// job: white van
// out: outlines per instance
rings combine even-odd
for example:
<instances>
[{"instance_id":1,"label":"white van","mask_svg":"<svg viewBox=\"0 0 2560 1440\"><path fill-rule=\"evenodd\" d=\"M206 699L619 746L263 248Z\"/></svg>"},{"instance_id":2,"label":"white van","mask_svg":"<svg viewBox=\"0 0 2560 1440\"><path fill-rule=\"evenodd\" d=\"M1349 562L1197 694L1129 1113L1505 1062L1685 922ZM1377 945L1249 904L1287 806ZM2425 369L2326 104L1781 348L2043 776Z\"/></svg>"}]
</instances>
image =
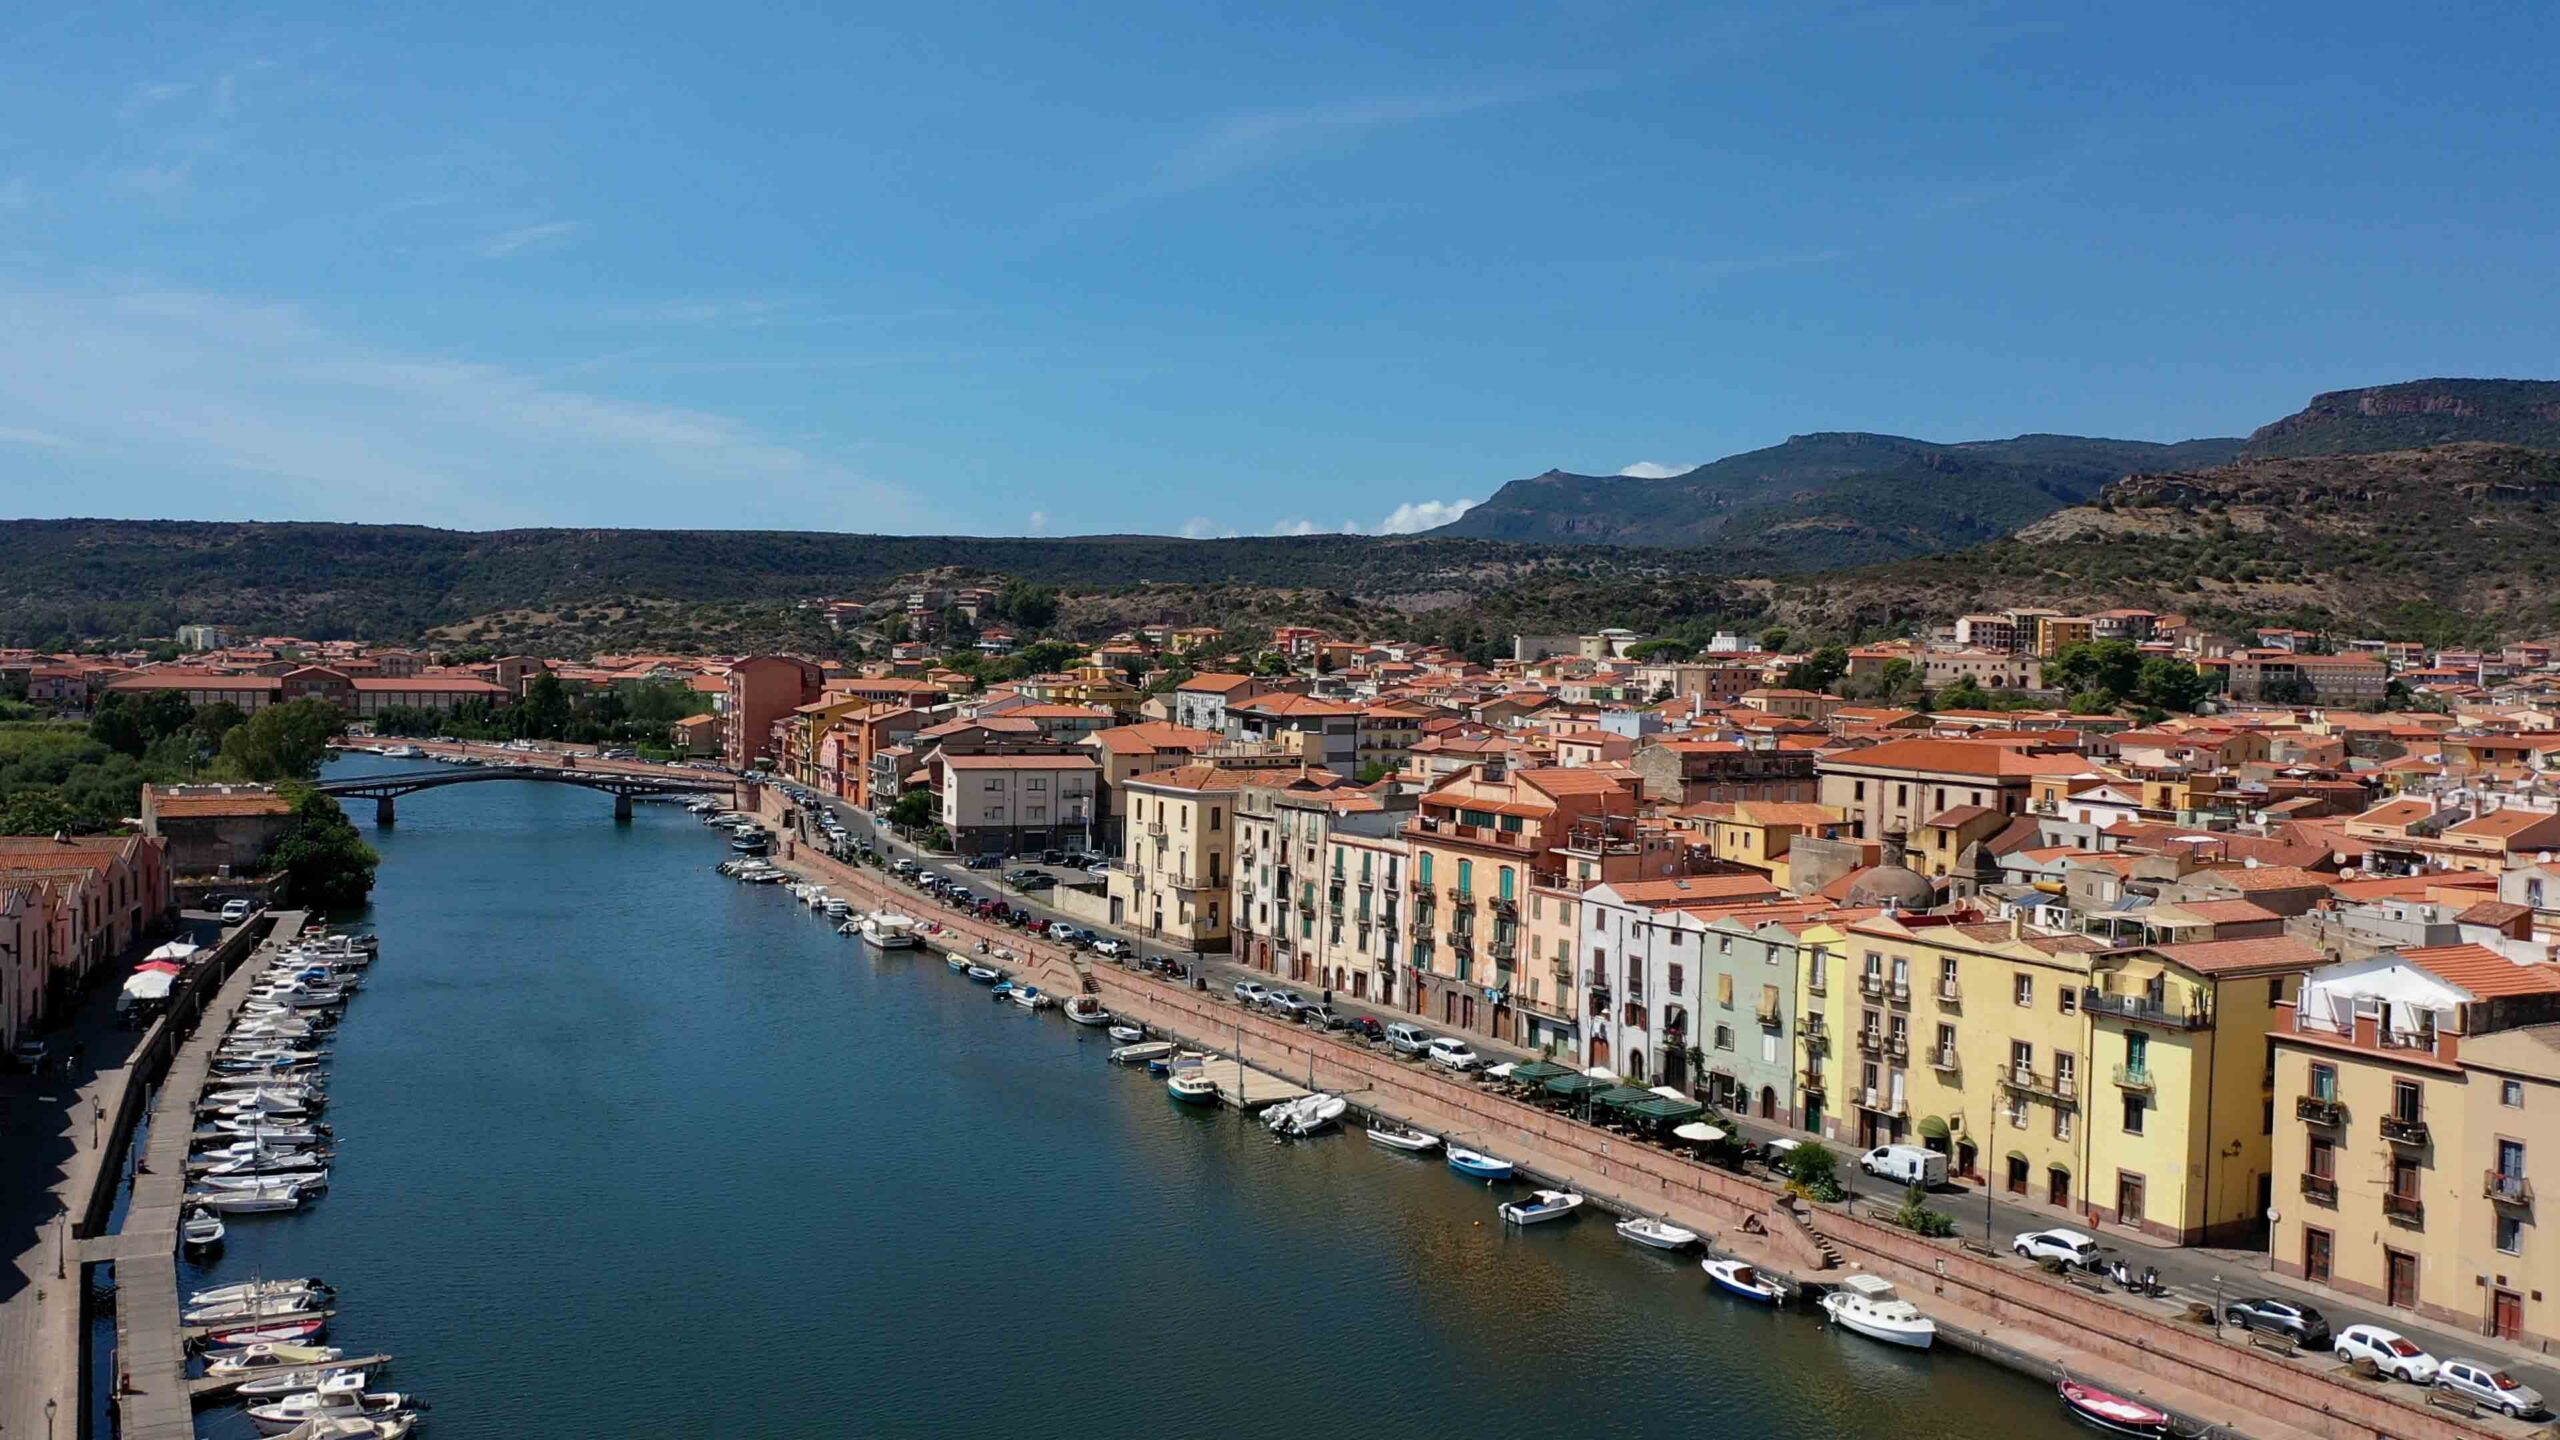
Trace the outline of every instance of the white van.
<instances>
[{"instance_id":1,"label":"white van","mask_svg":"<svg viewBox=\"0 0 2560 1440\"><path fill-rule=\"evenodd\" d=\"M1465 1072L1477 1069L1481 1059L1465 1041L1452 1037L1432 1038L1425 1050L1430 1062L1454 1071Z\"/></svg>"},{"instance_id":2,"label":"white van","mask_svg":"<svg viewBox=\"0 0 2560 1440\"><path fill-rule=\"evenodd\" d=\"M1948 1178L1947 1157L1935 1151L1908 1145L1889 1145L1869 1150L1859 1157L1858 1165L1868 1174L1886 1178L1904 1185L1932 1189L1944 1186Z\"/></svg>"},{"instance_id":3,"label":"white van","mask_svg":"<svg viewBox=\"0 0 2560 1440\"><path fill-rule=\"evenodd\" d=\"M1388 1042L1397 1051L1406 1054L1420 1054L1430 1045L1434 1037L1421 1027L1408 1023L1396 1023L1386 1027L1385 1035Z\"/></svg>"}]
</instances>

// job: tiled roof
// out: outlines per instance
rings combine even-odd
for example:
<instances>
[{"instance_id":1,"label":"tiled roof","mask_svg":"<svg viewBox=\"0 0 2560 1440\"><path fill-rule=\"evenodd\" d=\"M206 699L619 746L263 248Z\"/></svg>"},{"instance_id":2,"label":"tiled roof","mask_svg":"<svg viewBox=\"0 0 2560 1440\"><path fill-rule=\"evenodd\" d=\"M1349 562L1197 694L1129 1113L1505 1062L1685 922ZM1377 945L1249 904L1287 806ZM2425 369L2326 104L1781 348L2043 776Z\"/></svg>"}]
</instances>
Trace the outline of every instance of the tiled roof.
<instances>
[{"instance_id":1,"label":"tiled roof","mask_svg":"<svg viewBox=\"0 0 2560 1440\"><path fill-rule=\"evenodd\" d=\"M2216 975L2260 969L2314 969L2327 962L2327 956L2317 948L2291 936L2273 936L2205 941L2156 947L2157 952L2198 973Z\"/></svg>"},{"instance_id":2,"label":"tiled roof","mask_svg":"<svg viewBox=\"0 0 2560 1440\"><path fill-rule=\"evenodd\" d=\"M1078 769L1096 769L1097 763L1091 755L1080 751L1062 754L1030 755L985 754L959 754L942 756L942 763L947 768L963 770Z\"/></svg>"},{"instance_id":3,"label":"tiled roof","mask_svg":"<svg viewBox=\"0 0 2560 1440\"><path fill-rule=\"evenodd\" d=\"M2469 943L2446 946L2403 949L2400 958L2481 998L2560 992L2560 966L2519 964L2484 946Z\"/></svg>"}]
</instances>

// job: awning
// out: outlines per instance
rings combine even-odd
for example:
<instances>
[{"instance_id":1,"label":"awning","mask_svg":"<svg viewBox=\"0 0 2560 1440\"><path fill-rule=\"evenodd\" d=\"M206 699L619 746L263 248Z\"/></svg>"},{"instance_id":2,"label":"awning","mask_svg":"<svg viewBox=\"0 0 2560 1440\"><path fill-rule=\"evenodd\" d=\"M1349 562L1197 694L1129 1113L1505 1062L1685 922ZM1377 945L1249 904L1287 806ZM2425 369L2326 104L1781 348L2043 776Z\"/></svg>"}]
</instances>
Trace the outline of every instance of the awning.
<instances>
[{"instance_id":1,"label":"awning","mask_svg":"<svg viewBox=\"0 0 2560 1440\"><path fill-rule=\"evenodd\" d=\"M170 961L155 960L144 962L136 967L137 973L155 973L167 975L175 975L183 972L184 966Z\"/></svg>"},{"instance_id":2,"label":"awning","mask_svg":"<svg viewBox=\"0 0 2560 1440\"><path fill-rule=\"evenodd\" d=\"M1594 1094L1591 1098L1595 1104L1624 1109L1632 1106L1639 1102L1656 1099L1650 1090L1631 1086L1614 1086Z\"/></svg>"},{"instance_id":3,"label":"awning","mask_svg":"<svg viewBox=\"0 0 2560 1440\"><path fill-rule=\"evenodd\" d=\"M146 958L150 961L172 961L183 964L199 953L202 947L185 940L173 940L157 948Z\"/></svg>"},{"instance_id":4,"label":"awning","mask_svg":"<svg viewBox=\"0 0 2560 1440\"><path fill-rule=\"evenodd\" d=\"M129 977L123 988L124 996L139 1000L155 1000L168 998L176 979L166 971L146 970Z\"/></svg>"},{"instance_id":5,"label":"awning","mask_svg":"<svg viewBox=\"0 0 2560 1440\"><path fill-rule=\"evenodd\" d=\"M1625 1113L1643 1118L1661 1121L1681 1121L1704 1112L1706 1107L1698 1101L1682 1098L1670 1098L1652 1096L1642 1101L1635 1102L1623 1107Z\"/></svg>"},{"instance_id":6,"label":"awning","mask_svg":"<svg viewBox=\"0 0 2560 1440\"><path fill-rule=\"evenodd\" d=\"M1598 1079L1615 1084L1619 1077L1605 1066L1594 1065L1581 1072L1588 1077Z\"/></svg>"},{"instance_id":7,"label":"awning","mask_svg":"<svg viewBox=\"0 0 2560 1440\"><path fill-rule=\"evenodd\" d=\"M1488 1078L1496 1080L1507 1080L1513 1075L1518 1067L1518 1062L1506 1062L1485 1068L1482 1073Z\"/></svg>"},{"instance_id":8,"label":"awning","mask_svg":"<svg viewBox=\"0 0 2560 1440\"><path fill-rule=\"evenodd\" d=\"M1610 1088L1608 1082L1591 1076L1580 1074L1568 1074L1546 1081L1544 1088L1550 1094L1571 1098Z\"/></svg>"},{"instance_id":9,"label":"awning","mask_svg":"<svg viewBox=\"0 0 2560 1440\"><path fill-rule=\"evenodd\" d=\"M1686 1100L1691 1097L1676 1088L1665 1085L1651 1088L1650 1093L1667 1099L1680 1100Z\"/></svg>"},{"instance_id":10,"label":"awning","mask_svg":"<svg viewBox=\"0 0 2560 1440\"><path fill-rule=\"evenodd\" d=\"M1546 1060L1534 1060L1521 1063L1512 1069L1508 1078L1516 1084L1543 1084L1557 1078L1578 1073L1570 1067Z\"/></svg>"},{"instance_id":11,"label":"awning","mask_svg":"<svg viewBox=\"0 0 2560 1440\"><path fill-rule=\"evenodd\" d=\"M2030 1159L2022 1151L2012 1150L2005 1155L2006 1160L2024 1163Z\"/></svg>"},{"instance_id":12,"label":"awning","mask_svg":"<svg viewBox=\"0 0 2560 1440\"><path fill-rule=\"evenodd\" d=\"M1950 1135L1950 1129L1946 1121L1941 1117L1933 1115L1922 1118L1917 1124L1917 1133L1925 1138L1947 1139Z\"/></svg>"}]
</instances>

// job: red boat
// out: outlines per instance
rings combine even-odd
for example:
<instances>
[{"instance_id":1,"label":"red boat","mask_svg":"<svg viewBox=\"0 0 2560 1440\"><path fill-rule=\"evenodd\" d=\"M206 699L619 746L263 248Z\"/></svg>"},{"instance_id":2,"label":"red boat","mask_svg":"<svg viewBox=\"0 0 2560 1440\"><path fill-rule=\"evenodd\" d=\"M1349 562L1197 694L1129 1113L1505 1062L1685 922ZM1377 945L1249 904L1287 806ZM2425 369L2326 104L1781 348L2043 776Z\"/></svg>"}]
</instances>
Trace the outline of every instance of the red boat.
<instances>
[{"instance_id":1,"label":"red boat","mask_svg":"<svg viewBox=\"0 0 2560 1440\"><path fill-rule=\"evenodd\" d=\"M2059 1386L2059 1395L2066 1410L2079 1419L2100 1429L2121 1435L2158 1438L2170 1436L2171 1418L2166 1412L2076 1381L2064 1380Z\"/></svg>"},{"instance_id":2,"label":"red boat","mask_svg":"<svg viewBox=\"0 0 2560 1440\"><path fill-rule=\"evenodd\" d=\"M206 1345L227 1347L263 1343L300 1343L318 1338L325 1332L327 1322L321 1318L303 1321L213 1332L204 1339Z\"/></svg>"}]
</instances>

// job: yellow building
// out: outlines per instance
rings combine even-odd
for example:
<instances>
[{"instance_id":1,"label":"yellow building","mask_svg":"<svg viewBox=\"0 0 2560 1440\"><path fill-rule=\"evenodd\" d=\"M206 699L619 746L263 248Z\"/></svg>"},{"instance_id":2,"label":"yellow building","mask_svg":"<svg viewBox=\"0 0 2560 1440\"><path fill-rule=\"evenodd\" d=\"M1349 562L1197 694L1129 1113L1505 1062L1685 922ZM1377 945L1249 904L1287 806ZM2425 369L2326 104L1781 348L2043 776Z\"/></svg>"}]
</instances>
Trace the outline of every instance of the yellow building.
<instances>
[{"instance_id":1,"label":"yellow building","mask_svg":"<svg viewBox=\"0 0 2560 1440\"><path fill-rule=\"evenodd\" d=\"M1108 879L1110 923L1192 950L1222 952L1231 948L1233 858L1238 791L1258 778L1250 773L1197 764L1133 777L1124 786L1127 796L1121 859Z\"/></svg>"},{"instance_id":2,"label":"yellow building","mask_svg":"<svg viewBox=\"0 0 2560 1440\"><path fill-rule=\"evenodd\" d=\"M1787 853L1796 837L1835 838L1848 833L1847 815L1834 807L1805 802L1739 801L1703 820L1700 828L1715 859L1760 870L1782 888L1789 886Z\"/></svg>"},{"instance_id":3,"label":"yellow building","mask_svg":"<svg viewBox=\"0 0 2560 1440\"><path fill-rule=\"evenodd\" d=\"M2459 944L2386 953L2312 972L2274 1029L2275 1221L2270 1260L2278 1273L2440 1321L2530 1344L2546 1344L2560 1332L2560 1242L2542 1240L2528 1155L2560 1146L2560 967L2518 964L2479 944Z\"/></svg>"},{"instance_id":4,"label":"yellow building","mask_svg":"<svg viewBox=\"0 0 2560 1440\"><path fill-rule=\"evenodd\" d=\"M2045 659L2054 659L2066 646L2088 643L2092 638L2095 622L2088 616L2044 615L2036 620L2036 654Z\"/></svg>"}]
</instances>

